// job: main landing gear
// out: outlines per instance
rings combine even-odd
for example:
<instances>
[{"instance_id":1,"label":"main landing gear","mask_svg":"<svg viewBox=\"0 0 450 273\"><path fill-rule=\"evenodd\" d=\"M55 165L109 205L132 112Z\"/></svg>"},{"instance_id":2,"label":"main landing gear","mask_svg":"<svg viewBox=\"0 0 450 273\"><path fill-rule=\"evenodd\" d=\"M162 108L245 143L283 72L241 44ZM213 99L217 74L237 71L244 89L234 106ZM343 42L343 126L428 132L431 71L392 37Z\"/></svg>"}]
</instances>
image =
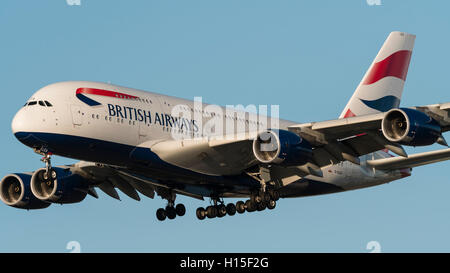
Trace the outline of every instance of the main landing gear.
<instances>
[{"instance_id":1,"label":"main landing gear","mask_svg":"<svg viewBox=\"0 0 450 273\"><path fill-rule=\"evenodd\" d=\"M159 221L163 221L167 218L171 220L175 219L178 215L180 217L185 215L186 211L186 209L184 205L180 203L175 206L175 199L176 195L172 193L168 193L165 197L168 201L167 207L163 208L159 208L156 212L156 216Z\"/></svg>"},{"instance_id":2,"label":"main landing gear","mask_svg":"<svg viewBox=\"0 0 450 273\"><path fill-rule=\"evenodd\" d=\"M209 206L205 208L199 207L196 211L196 215L199 220L203 220L206 218L221 218L227 215L232 216L236 214L236 211L238 214L242 214L245 212L264 211L266 208L271 210L276 207L276 203L279 199L279 193L276 191L268 191L255 194L251 195L250 199L249 199L244 202L239 200L236 204L230 203L225 206L224 202L217 199L213 199L214 205Z\"/></svg>"},{"instance_id":3,"label":"main landing gear","mask_svg":"<svg viewBox=\"0 0 450 273\"><path fill-rule=\"evenodd\" d=\"M205 219L206 217L210 218L214 218L216 217L221 218L227 215L228 215L232 216L236 214L237 210L236 206L232 203L225 205L224 202L218 199L213 199L214 205L209 206L205 208L201 207L199 207L196 211L197 218L201 220Z\"/></svg>"},{"instance_id":4,"label":"main landing gear","mask_svg":"<svg viewBox=\"0 0 450 273\"><path fill-rule=\"evenodd\" d=\"M170 203L166 206L165 210L164 208L160 208L156 211L156 215L158 220L163 221L167 218L171 220L176 218L176 216L184 216L186 212L186 207L182 204L177 204L175 207L173 203L171 205Z\"/></svg>"}]
</instances>

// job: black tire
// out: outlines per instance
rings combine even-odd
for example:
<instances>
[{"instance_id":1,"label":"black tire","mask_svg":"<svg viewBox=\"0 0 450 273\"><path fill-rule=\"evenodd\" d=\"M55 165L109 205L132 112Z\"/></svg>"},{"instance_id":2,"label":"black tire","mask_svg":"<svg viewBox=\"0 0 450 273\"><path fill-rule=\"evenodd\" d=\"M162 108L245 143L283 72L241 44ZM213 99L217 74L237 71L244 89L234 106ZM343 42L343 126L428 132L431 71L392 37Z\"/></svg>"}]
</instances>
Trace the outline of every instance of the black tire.
<instances>
[{"instance_id":1,"label":"black tire","mask_svg":"<svg viewBox=\"0 0 450 273\"><path fill-rule=\"evenodd\" d=\"M270 195L271 195L271 199L275 201L278 201L280 197L279 192L275 190L273 191L272 191Z\"/></svg>"},{"instance_id":2,"label":"black tire","mask_svg":"<svg viewBox=\"0 0 450 273\"><path fill-rule=\"evenodd\" d=\"M235 205L233 203L229 203L228 205L227 203L226 210L227 214L231 216L235 215L237 210Z\"/></svg>"},{"instance_id":3,"label":"black tire","mask_svg":"<svg viewBox=\"0 0 450 273\"><path fill-rule=\"evenodd\" d=\"M251 198L251 200L253 203L258 204L262 202L263 200L261 196L259 195L253 195Z\"/></svg>"},{"instance_id":4,"label":"black tire","mask_svg":"<svg viewBox=\"0 0 450 273\"><path fill-rule=\"evenodd\" d=\"M39 180L43 182L47 182L49 180L48 177L48 176L45 170L43 170L38 173Z\"/></svg>"},{"instance_id":5,"label":"black tire","mask_svg":"<svg viewBox=\"0 0 450 273\"><path fill-rule=\"evenodd\" d=\"M48 173L46 170L43 170L41 174L41 179L44 181L52 181L57 178L57 174L55 170L54 169L50 169Z\"/></svg>"},{"instance_id":6,"label":"black tire","mask_svg":"<svg viewBox=\"0 0 450 273\"><path fill-rule=\"evenodd\" d=\"M200 220L204 220L206 217L206 212L204 208L200 207L198 209L197 207L196 214L197 218Z\"/></svg>"},{"instance_id":7,"label":"black tire","mask_svg":"<svg viewBox=\"0 0 450 273\"><path fill-rule=\"evenodd\" d=\"M209 206L206 208L207 216L207 217L211 219L211 218L215 218L217 215L217 208L214 206Z\"/></svg>"},{"instance_id":8,"label":"black tire","mask_svg":"<svg viewBox=\"0 0 450 273\"><path fill-rule=\"evenodd\" d=\"M222 205L218 205L217 208L217 217L221 218L227 215L227 210L225 205L221 204Z\"/></svg>"},{"instance_id":9,"label":"black tire","mask_svg":"<svg viewBox=\"0 0 450 273\"><path fill-rule=\"evenodd\" d=\"M274 200L269 200L271 201L267 202L267 208L270 210L274 209L276 206L276 201Z\"/></svg>"},{"instance_id":10,"label":"black tire","mask_svg":"<svg viewBox=\"0 0 450 273\"><path fill-rule=\"evenodd\" d=\"M177 214L175 208L173 207L167 207L166 210L167 218L171 220L176 218Z\"/></svg>"},{"instance_id":11,"label":"black tire","mask_svg":"<svg viewBox=\"0 0 450 273\"><path fill-rule=\"evenodd\" d=\"M52 181L53 180L57 178L57 174L55 170L54 169L50 169L51 177Z\"/></svg>"},{"instance_id":12,"label":"black tire","mask_svg":"<svg viewBox=\"0 0 450 273\"><path fill-rule=\"evenodd\" d=\"M238 201L236 204L236 209L239 214L241 214L245 212L245 203L242 201Z\"/></svg>"},{"instance_id":13,"label":"black tire","mask_svg":"<svg viewBox=\"0 0 450 273\"><path fill-rule=\"evenodd\" d=\"M260 203L255 206L257 206L257 210L260 211L262 211L266 209L266 204L263 202Z\"/></svg>"},{"instance_id":14,"label":"black tire","mask_svg":"<svg viewBox=\"0 0 450 273\"><path fill-rule=\"evenodd\" d=\"M185 215L186 211L186 209L184 205L182 204L177 204L175 208L177 216L181 216L180 217Z\"/></svg>"},{"instance_id":15,"label":"black tire","mask_svg":"<svg viewBox=\"0 0 450 273\"><path fill-rule=\"evenodd\" d=\"M263 202L267 203L268 202L272 199L270 194L267 192L265 194L264 192L263 198Z\"/></svg>"},{"instance_id":16,"label":"black tire","mask_svg":"<svg viewBox=\"0 0 450 273\"><path fill-rule=\"evenodd\" d=\"M247 200L245 203L246 211L249 212L254 212L256 209L256 204L250 200Z\"/></svg>"},{"instance_id":17,"label":"black tire","mask_svg":"<svg viewBox=\"0 0 450 273\"><path fill-rule=\"evenodd\" d=\"M156 212L156 216L159 221L163 221L165 220L167 215L166 216L166 211L162 208L158 209Z\"/></svg>"}]
</instances>

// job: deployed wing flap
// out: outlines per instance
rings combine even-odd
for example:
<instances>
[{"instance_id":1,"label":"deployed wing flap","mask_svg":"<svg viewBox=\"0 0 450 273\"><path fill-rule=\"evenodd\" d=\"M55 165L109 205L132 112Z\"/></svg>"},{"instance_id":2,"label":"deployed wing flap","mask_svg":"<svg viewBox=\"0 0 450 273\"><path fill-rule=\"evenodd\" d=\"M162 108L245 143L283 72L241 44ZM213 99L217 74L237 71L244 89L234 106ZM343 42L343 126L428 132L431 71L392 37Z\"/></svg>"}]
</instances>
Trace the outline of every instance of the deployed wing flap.
<instances>
[{"instance_id":1,"label":"deployed wing flap","mask_svg":"<svg viewBox=\"0 0 450 273\"><path fill-rule=\"evenodd\" d=\"M120 200L120 197L118 193L115 189L113 185L108 181L105 181L97 186L105 193L111 197L116 199L119 200Z\"/></svg>"},{"instance_id":2,"label":"deployed wing flap","mask_svg":"<svg viewBox=\"0 0 450 273\"><path fill-rule=\"evenodd\" d=\"M406 158L404 157L395 157L382 159L372 160L368 160L367 164L377 169L386 170L390 170L416 167L443 161L450 159L450 148L441 150L434 151L421 153L410 155Z\"/></svg>"},{"instance_id":3,"label":"deployed wing flap","mask_svg":"<svg viewBox=\"0 0 450 273\"><path fill-rule=\"evenodd\" d=\"M97 164L90 162L80 161L74 165L75 171L81 175L92 181L94 186L96 186L109 196L118 200L121 198L115 188L119 189L129 197L140 202L140 198L138 192L150 198L154 198L156 186L149 181L145 181L142 179L137 179L131 176L124 175L121 171L111 167Z\"/></svg>"},{"instance_id":4,"label":"deployed wing flap","mask_svg":"<svg viewBox=\"0 0 450 273\"><path fill-rule=\"evenodd\" d=\"M124 193L131 198L137 201L140 201L140 198L134 187L133 187L125 180L119 176L110 176L112 177L108 177L108 179L114 186L118 188Z\"/></svg>"},{"instance_id":5,"label":"deployed wing flap","mask_svg":"<svg viewBox=\"0 0 450 273\"><path fill-rule=\"evenodd\" d=\"M132 179L129 177L119 174L120 177L125 180L139 192L144 195L152 199L153 199L155 194L154 190L155 191L154 187L147 183L142 182L137 180Z\"/></svg>"}]
</instances>

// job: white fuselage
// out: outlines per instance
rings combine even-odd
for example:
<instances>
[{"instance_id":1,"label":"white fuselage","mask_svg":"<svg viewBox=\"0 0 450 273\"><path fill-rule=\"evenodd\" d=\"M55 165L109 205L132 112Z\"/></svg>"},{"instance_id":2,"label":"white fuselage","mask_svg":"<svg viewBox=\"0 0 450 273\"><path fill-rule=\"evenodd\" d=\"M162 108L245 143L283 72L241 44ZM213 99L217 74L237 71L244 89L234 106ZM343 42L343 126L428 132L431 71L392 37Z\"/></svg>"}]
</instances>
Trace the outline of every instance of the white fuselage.
<instances>
[{"instance_id":1,"label":"white fuselage","mask_svg":"<svg viewBox=\"0 0 450 273\"><path fill-rule=\"evenodd\" d=\"M34 93L25 106L18 111L12 123L12 130L23 143L36 149L45 149L46 144L41 147L33 146L34 141L42 136L50 137L58 143L57 147L63 147L66 139L59 139L63 136L69 139L77 139L81 142L85 141L93 153L78 154L76 150L52 151L53 153L81 160L121 166L126 157L113 160L115 152L119 153L124 146L131 150L143 143L173 139L174 133L196 137L211 137L218 133L202 129L200 124L206 124L212 117L212 109L209 114L210 105L200 104L204 112L197 112L193 101L103 83L91 82L63 82L47 86ZM333 185L343 190L350 190L382 184L410 175L410 170L399 170L386 172L373 169L365 164L366 160L390 157L389 153L382 151L360 157L361 165L357 165L346 161L323 169L323 177L308 176L304 179ZM226 109L222 107L223 114L217 117L226 123L228 119L232 121L236 133L243 133L249 130L251 124L258 126L258 120L252 120L255 114L247 113L241 118L232 118L227 116ZM179 119L172 114L175 106L181 106L192 116ZM290 193L285 196L297 196L308 195L296 191L301 189L292 185ZM296 123L284 120L279 120L279 128L284 129ZM47 138L40 143L50 142ZM94 139L96 143L87 143ZM117 144L117 149L110 144ZM113 92L105 94L105 90Z\"/></svg>"}]
</instances>

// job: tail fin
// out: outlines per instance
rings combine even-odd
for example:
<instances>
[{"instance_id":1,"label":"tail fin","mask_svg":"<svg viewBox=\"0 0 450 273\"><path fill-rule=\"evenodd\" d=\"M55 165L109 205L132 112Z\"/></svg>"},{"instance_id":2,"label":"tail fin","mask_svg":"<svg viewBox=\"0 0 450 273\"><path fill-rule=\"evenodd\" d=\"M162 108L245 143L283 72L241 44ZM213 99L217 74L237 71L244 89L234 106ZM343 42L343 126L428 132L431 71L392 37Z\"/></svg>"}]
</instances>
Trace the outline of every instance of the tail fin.
<instances>
[{"instance_id":1,"label":"tail fin","mask_svg":"<svg viewBox=\"0 0 450 273\"><path fill-rule=\"evenodd\" d=\"M415 39L415 35L399 32L391 32L368 70L341 114L339 118L343 118L355 116L385 112L391 109L399 106L402 93L407 74Z\"/></svg>"}]
</instances>

